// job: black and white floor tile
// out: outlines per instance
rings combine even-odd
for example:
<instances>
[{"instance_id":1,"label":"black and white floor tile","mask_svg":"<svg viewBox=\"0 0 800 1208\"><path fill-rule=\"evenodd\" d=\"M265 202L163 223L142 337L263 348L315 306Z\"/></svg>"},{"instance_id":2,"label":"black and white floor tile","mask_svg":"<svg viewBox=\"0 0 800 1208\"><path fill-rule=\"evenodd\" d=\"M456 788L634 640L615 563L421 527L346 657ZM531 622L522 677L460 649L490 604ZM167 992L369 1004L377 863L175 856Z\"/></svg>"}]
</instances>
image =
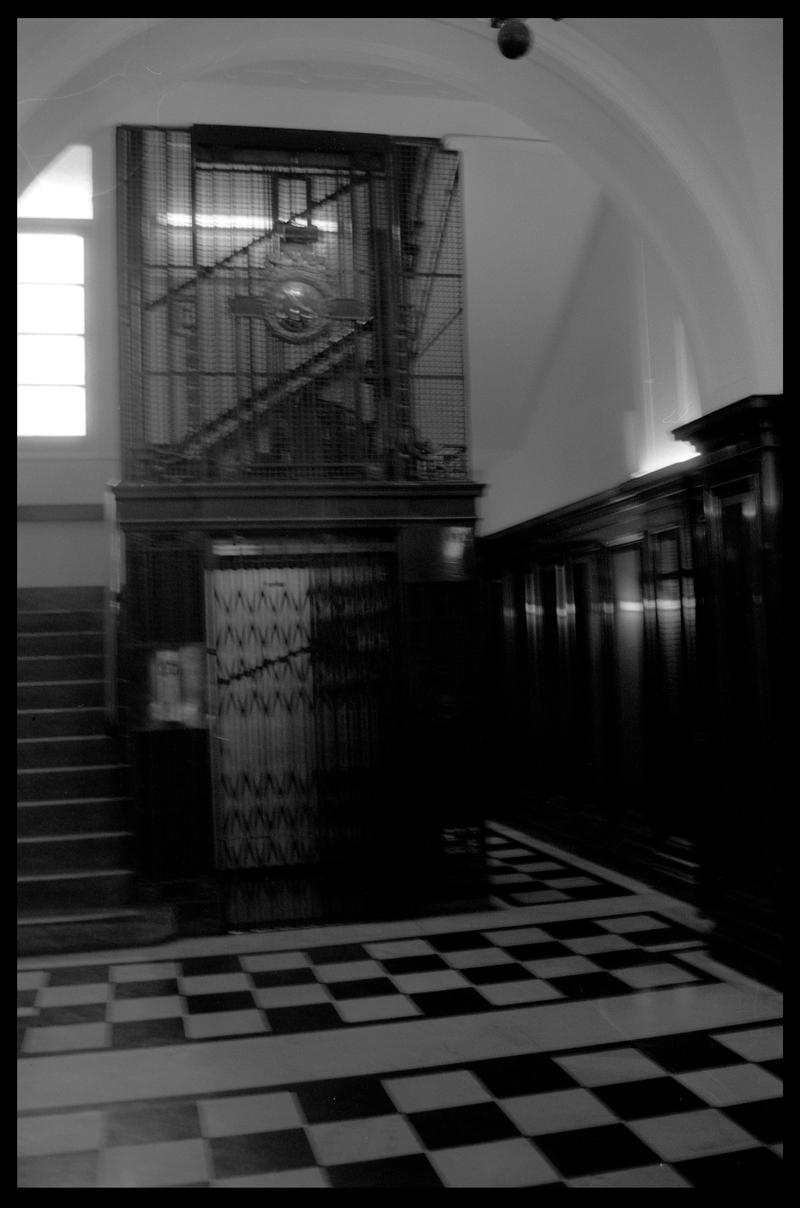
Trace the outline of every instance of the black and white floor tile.
<instances>
[{"instance_id":1,"label":"black and white floor tile","mask_svg":"<svg viewBox=\"0 0 800 1208\"><path fill-rule=\"evenodd\" d=\"M21 961L18 969L19 1186L498 1187L725 1187L779 1179L782 1166L782 997L712 962L688 909L600 869L598 873L501 827L489 835L493 868L528 865L519 875L597 882L602 892L588 897L594 885L568 885L553 899L512 903L507 896L550 892L501 881L504 899L494 911L448 918L329 927L180 941L154 949Z\"/></svg>"}]
</instances>

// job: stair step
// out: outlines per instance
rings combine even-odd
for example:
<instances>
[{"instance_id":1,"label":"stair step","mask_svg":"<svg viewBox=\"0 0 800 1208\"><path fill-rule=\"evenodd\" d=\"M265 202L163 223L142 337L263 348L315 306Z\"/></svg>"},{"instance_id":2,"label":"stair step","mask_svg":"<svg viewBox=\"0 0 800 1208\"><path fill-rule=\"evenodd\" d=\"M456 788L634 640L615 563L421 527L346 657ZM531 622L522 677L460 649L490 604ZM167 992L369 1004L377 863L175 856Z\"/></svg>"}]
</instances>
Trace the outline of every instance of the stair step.
<instances>
[{"instance_id":1,"label":"stair step","mask_svg":"<svg viewBox=\"0 0 800 1208\"><path fill-rule=\"evenodd\" d=\"M57 835L25 837L18 840L18 873L23 876L48 874L52 875L89 869L110 871L124 866L130 857L131 833L124 832L87 832L83 834L72 834L62 833Z\"/></svg>"},{"instance_id":2,"label":"stair step","mask_svg":"<svg viewBox=\"0 0 800 1208\"><path fill-rule=\"evenodd\" d=\"M122 763L87 767L54 767L43 769L17 769L18 801L50 801L64 798L85 797L116 797L125 795L128 787L128 767Z\"/></svg>"},{"instance_id":3,"label":"stair step","mask_svg":"<svg viewBox=\"0 0 800 1208\"><path fill-rule=\"evenodd\" d=\"M19 710L17 715L18 725L18 739L62 737L76 737L82 735L94 735L101 736L105 734L106 713L104 709L99 707L73 707L60 709L52 708Z\"/></svg>"},{"instance_id":4,"label":"stair step","mask_svg":"<svg viewBox=\"0 0 800 1208\"><path fill-rule=\"evenodd\" d=\"M104 616L102 610L83 610L79 611L65 611L61 610L33 611L24 610L17 613L17 634L67 632L76 631L103 630Z\"/></svg>"},{"instance_id":5,"label":"stair step","mask_svg":"<svg viewBox=\"0 0 800 1208\"><path fill-rule=\"evenodd\" d=\"M135 873L128 869L103 870L88 869L50 875L26 875L17 878L17 902L19 911L40 910L79 910L86 906L120 906L130 904Z\"/></svg>"},{"instance_id":6,"label":"stair step","mask_svg":"<svg viewBox=\"0 0 800 1208\"><path fill-rule=\"evenodd\" d=\"M31 632L18 634L17 653L19 657L40 656L93 655L103 655L104 635L102 631L95 629L90 631L69 631L49 633Z\"/></svg>"},{"instance_id":7,"label":"stair step","mask_svg":"<svg viewBox=\"0 0 800 1208\"><path fill-rule=\"evenodd\" d=\"M102 735L84 735L59 737L18 739L17 746L18 753L17 766L22 769L44 769L52 767L71 768L122 763L124 754L122 739Z\"/></svg>"},{"instance_id":8,"label":"stair step","mask_svg":"<svg viewBox=\"0 0 800 1208\"><path fill-rule=\"evenodd\" d=\"M32 610L39 611L58 610L77 611L83 609L102 609L105 597L105 587L101 585L91 586L43 587L17 588L17 610Z\"/></svg>"},{"instance_id":9,"label":"stair step","mask_svg":"<svg viewBox=\"0 0 800 1208\"><path fill-rule=\"evenodd\" d=\"M18 916L17 951L19 957L37 957L71 953L145 947L175 938L178 932L175 912L168 906L158 904L115 908L104 907L66 908L57 912L50 909L27 911Z\"/></svg>"},{"instance_id":10,"label":"stair step","mask_svg":"<svg viewBox=\"0 0 800 1208\"><path fill-rule=\"evenodd\" d=\"M74 680L69 682L45 682L18 684L18 708L28 710L39 708L78 707L95 707L105 705L105 684L103 678Z\"/></svg>"},{"instance_id":11,"label":"stair step","mask_svg":"<svg viewBox=\"0 0 800 1208\"><path fill-rule=\"evenodd\" d=\"M63 833L71 835L104 831L118 831L125 830L131 815L131 800L125 797L96 797L19 803L17 811L18 833L21 838L36 837L49 837Z\"/></svg>"},{"instance_id":12,"label":"stair step","mask_svg":"<svg viewBox=\"0 0 800 1208\"><path fill-rule=\"evenodd\" d=\"M19 685L43 682L57 682L96 679L102 679L104 674L104 660L102 655L73 655L59 656L26 656L17 659L17 677Z\"/></svg>"}]
</instances>

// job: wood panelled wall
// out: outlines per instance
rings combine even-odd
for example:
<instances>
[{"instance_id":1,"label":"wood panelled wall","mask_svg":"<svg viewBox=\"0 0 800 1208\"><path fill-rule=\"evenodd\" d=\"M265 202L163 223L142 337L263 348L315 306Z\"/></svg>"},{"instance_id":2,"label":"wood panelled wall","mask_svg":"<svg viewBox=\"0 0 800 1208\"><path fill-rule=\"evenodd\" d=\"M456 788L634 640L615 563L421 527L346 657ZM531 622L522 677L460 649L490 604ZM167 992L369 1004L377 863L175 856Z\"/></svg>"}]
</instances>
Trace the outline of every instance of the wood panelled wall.
<instances>
[{"instance_id":1,"label":"wood panelled wall","mask_svg":"<svg viewBox=\"0 0 800 1208\"><path fill-rule=\"evenodd\" d=\"M479 544L489 628L484 725L490 744L496 810L534 830L694 901L715 921L714 941L720 953L732 946L775 980L778 975L780 945L781 811L785 792L779 775L783 651L781 397L751 397L675 431L678 438L692 441L700 457L484 539Z\"/></svg>"}]
</instances>

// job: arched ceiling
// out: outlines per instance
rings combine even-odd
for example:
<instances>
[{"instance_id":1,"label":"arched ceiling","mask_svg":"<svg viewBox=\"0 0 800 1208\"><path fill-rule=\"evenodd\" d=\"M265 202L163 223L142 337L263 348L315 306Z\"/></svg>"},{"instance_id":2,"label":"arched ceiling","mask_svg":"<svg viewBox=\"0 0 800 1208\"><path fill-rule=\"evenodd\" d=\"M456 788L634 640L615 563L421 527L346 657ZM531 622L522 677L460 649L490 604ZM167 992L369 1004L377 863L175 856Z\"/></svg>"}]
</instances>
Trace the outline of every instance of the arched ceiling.
<instances>
[{"instance_id":1,"label":"arched ceiling","mask_svg":"<svg viewBox=\"0 0 800 1208\"><path fill-rule=\"evenodd\" d=\"M537 41L531 54L513 63L499 57L488 18L20 18L20 183L22 187L60 148L100 125L124 121L130 104L189 83L232 83L295 89L479 101L511 115L567 151L647 234L674 275L696 351L704 407L714 408L744 394L780 390L776 338L779 302L766 258L739 199L749 186L744 168L738 193L730 189L730 177L713 158L718 146L727 166L739 131L725 125L734 109L711 18L527 19ZM720 112L708 126L703 119L716 105ZM674 74L683 62L687 78Z\"/></svg>"}]
</instances>

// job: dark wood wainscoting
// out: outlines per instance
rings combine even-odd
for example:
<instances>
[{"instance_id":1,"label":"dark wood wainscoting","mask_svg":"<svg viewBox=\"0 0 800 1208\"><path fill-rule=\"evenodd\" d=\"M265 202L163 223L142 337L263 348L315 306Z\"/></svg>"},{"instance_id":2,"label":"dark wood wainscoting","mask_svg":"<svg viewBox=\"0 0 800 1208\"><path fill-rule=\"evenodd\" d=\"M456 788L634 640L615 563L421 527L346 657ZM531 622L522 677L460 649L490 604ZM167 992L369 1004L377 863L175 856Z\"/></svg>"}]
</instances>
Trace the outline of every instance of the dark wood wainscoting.
<instances>
[{"instance_id":1,"label":"dark wood wainscoting","mask_svg":"<svg viewBox=\"0 0 800 1208\"><path fill-rule=\"evenodd\" d=\"M492 781L499 787L499 808L506 818L692 901L715 921L715 944L721 955L729 948L775 980L780 966L782 839L782 637L781 452L782 397L752 397L682 427L675 436L694 442L699 457L479 541L490 650L486 663L484 728L490 740Z\"/></svg>"}]
</instances>

